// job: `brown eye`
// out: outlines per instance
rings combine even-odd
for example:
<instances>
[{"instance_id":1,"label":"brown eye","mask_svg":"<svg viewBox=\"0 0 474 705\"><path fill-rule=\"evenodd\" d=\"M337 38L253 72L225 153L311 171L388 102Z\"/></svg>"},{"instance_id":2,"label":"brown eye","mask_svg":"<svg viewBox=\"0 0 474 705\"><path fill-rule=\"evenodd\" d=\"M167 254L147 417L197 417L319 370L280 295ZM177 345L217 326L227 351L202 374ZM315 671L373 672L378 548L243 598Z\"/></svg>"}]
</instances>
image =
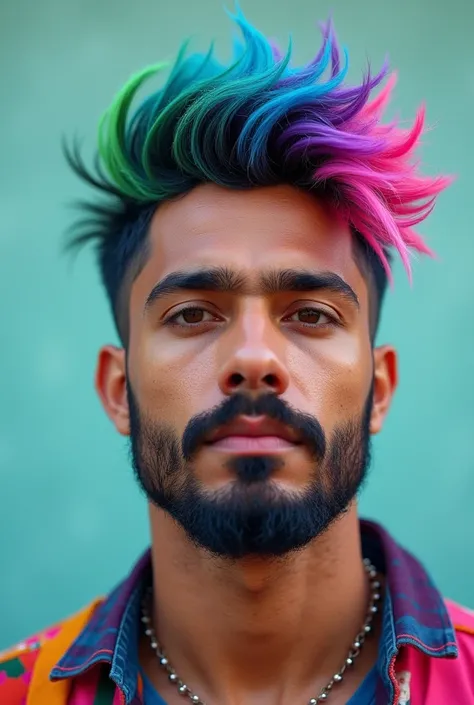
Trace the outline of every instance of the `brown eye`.
<instances>
[{"instance_id":1,"label":"brown eye","mask_svg":"<svg viewBox=\"0 0 474 705\"><path fill-rule=\"evenodd\" d=\"M316 309L303 309L298 312L299 318L301 322L314 325L319 323L324 314L320 311Z\"/></svg>"},{"instance_id":2,"label":"brown eye","mask_svg":"<svg viewBox=\"0 0 474 705\"><path fill-rule=\"evenodd\" d=\"M302 308L294 312L287 320L290 320L295 323L299 323L310 328L320 328L337 324L337 320L332 315L321 309L313 307L305 307L307 308Z\"/></svg>"},{"instance_id":3,"label":"brown eye","mask_svg":"<svg viewBox=\"0 0 474 705\"><path fill-rule=\"evenodd\" d=\"M198 326L199 324L208 323L216 320L216 317L210 312L204 308L196 306L189 306L182 309L168 318L165 322L167 325L181 327L183 328L188 327Z\"/></svg>"},{"instance_id":4,"label":"brown eye","mask_svg":"<svg viewBox=\"0 0 474 705\"><path fill-rule=\"evenodd\" d=\"M195 307L196 308L188 308L180 312L179 316L182 316L182 320L187 324L194 324L203 322L204 314L205 313L203 309Z\"/></svg>"}]
</instances>

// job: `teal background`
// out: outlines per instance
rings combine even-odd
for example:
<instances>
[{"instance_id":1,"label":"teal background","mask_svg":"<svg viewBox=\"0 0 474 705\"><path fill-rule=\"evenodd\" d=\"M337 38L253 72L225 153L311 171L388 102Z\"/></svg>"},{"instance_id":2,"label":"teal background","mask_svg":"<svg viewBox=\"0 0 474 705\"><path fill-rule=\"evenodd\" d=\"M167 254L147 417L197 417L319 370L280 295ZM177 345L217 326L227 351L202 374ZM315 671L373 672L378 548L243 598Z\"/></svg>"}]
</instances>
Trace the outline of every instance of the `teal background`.
<instances>
[{"instance_id":1,"label":"teal background","mask_svg":"<svg viewBox=\"0 0 474 705\"><path fill-rule=\"evenodd\" d=\"M146 506L134 484L126 447L106 418L94 393L92 381L97 350L102 343L117 340L90 252L82 254L74 266L60 252L61 238L73 215L66 205L84 191L68 171L60 152L60 135L79 133L92 151L98 117L129 74L148 63L173 56L184 36L196 35L195 47L204 49L216 37L218 53L227 58L231 27L220 0L133 0L3 0L0 4L0 143L0 648L60 618L112 587L148 542ZM320 41L315 22L333 12L340 39L350 47L353 79L359 77L368 56L377 68L387 52L401 76L394 103L403 118L411 119L420 100L426 100L431 131L426 135L423 153L427 170L455 173L458 179L423 228L440 260L417 262L413 289L397 266L395 288L387 300L380 340L394 342L400 351L401 385L383 436L376 440L371 481L362 498L362 513L382 521L403 543L421 557L445 594L474 606L473 514L474 480L473 346L474 342L474 239L472 233L472 188L474 85L472 32L474 4L461 0L446 3L429 0L331 0L242 0L248 18L284 44L291 31L297 60L311 59Z\"/></svg>"}]
</instances>

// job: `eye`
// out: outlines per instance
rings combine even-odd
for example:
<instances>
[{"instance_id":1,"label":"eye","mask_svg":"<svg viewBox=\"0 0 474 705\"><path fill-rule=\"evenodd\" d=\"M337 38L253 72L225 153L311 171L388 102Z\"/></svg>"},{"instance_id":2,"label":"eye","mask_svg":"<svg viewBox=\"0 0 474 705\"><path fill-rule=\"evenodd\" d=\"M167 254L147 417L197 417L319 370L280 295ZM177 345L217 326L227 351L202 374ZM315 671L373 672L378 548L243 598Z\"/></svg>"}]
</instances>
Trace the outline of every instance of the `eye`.
<instances>
[{"instance_id":1,"label":"eye","mask_svg":"<svg viewBox=\"0 0 474 705\"><path fill-rule=\"evenodd\" d=\"M195 306L188 306L190 307L183 308L165 320L165 324L175 325L185 327L190 327L204 323L206 323L217 320L217 317L207 310L201 307Z\"/></svg>"},{"instance_id":2,"label":"eye","mask_svg":"<svg viewBox=\"0 0 474 705\"><path fill-rule=\"evenodd\" d=\"M315 307L304 307L296 311L285 320L292 320L293 322L300 323L308 327L323 327L337 324L337 319L326 311Z\"/></svg>"}]
</instances>

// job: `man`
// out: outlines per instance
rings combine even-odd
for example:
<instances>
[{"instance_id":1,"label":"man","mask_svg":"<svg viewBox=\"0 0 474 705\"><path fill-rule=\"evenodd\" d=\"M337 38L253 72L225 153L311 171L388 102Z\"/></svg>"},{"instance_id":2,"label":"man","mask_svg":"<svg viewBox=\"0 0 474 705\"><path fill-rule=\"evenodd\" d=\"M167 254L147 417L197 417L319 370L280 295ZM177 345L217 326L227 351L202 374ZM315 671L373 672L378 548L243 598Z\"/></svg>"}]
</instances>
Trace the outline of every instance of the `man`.
<instances>
[{"instance_id":1,"label":"man","mask_svg":"<svg viewBox=\"0 0 474 705\"><path fill-rule=\"evenodd\" d=\"M413 228L425 218L450 179L420 176L414 155L423 127L422 111L408 132L380 122L393 82L372 96L387 74L367 75L360 85L346 86L347 57L340 52L330 24L323 28L323 45L312 63L296 69L239 13L235 18L245 40L234 63L224 67L209 55L187 57L182 50L164 85L132 112L131 103L139 87L161 67L151 67L134 76L118 95L100 125L98 175L87 172L76 150L66 152L73 169L105 197L91 205L76 242L96 241L100 269L122 346L104 345L99 354L95 385L105 410L120 434L130 436L134 470L149 503L152 546L124 582L103 600L6 654L0 664L0 703L8 705L176 704L185 702L225 705L371 704L464 705L474 702L474 616L442 598L421 565L376 525L358 520L356 498L367 472L371 436L381 430L397 384L396 350L374 344L392 253L397 251L410 271L409 251L430 252Z\"/></svg>"}]
</instances>

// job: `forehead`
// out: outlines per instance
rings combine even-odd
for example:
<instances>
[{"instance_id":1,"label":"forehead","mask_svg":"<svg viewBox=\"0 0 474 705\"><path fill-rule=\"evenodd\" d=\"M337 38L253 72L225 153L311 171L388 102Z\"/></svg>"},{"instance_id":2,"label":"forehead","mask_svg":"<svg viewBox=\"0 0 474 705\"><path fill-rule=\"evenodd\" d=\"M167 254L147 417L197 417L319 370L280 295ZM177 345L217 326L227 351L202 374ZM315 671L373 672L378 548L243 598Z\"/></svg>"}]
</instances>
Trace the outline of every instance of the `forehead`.
<instances>
[{"instance_id":1,"label":"forehead","mask_svg":"<svg viewBox=\"0 0 474 705\"><path fill-rule=\"evenodd\" d=\"M329 206L315 197L289 186L281 186L244 190L230 190L209 184L198 187L180 198L164 203L157 209L150 226L148 259L133 288L141 291L140 299L145 297L158 279L174 271L209 265L225 265L247 273L249 278L271 268L310 268L333 272L344 278L363 301L366 285L353 257L353 242L349 227Z\"/></svg>"}]
</instances>

